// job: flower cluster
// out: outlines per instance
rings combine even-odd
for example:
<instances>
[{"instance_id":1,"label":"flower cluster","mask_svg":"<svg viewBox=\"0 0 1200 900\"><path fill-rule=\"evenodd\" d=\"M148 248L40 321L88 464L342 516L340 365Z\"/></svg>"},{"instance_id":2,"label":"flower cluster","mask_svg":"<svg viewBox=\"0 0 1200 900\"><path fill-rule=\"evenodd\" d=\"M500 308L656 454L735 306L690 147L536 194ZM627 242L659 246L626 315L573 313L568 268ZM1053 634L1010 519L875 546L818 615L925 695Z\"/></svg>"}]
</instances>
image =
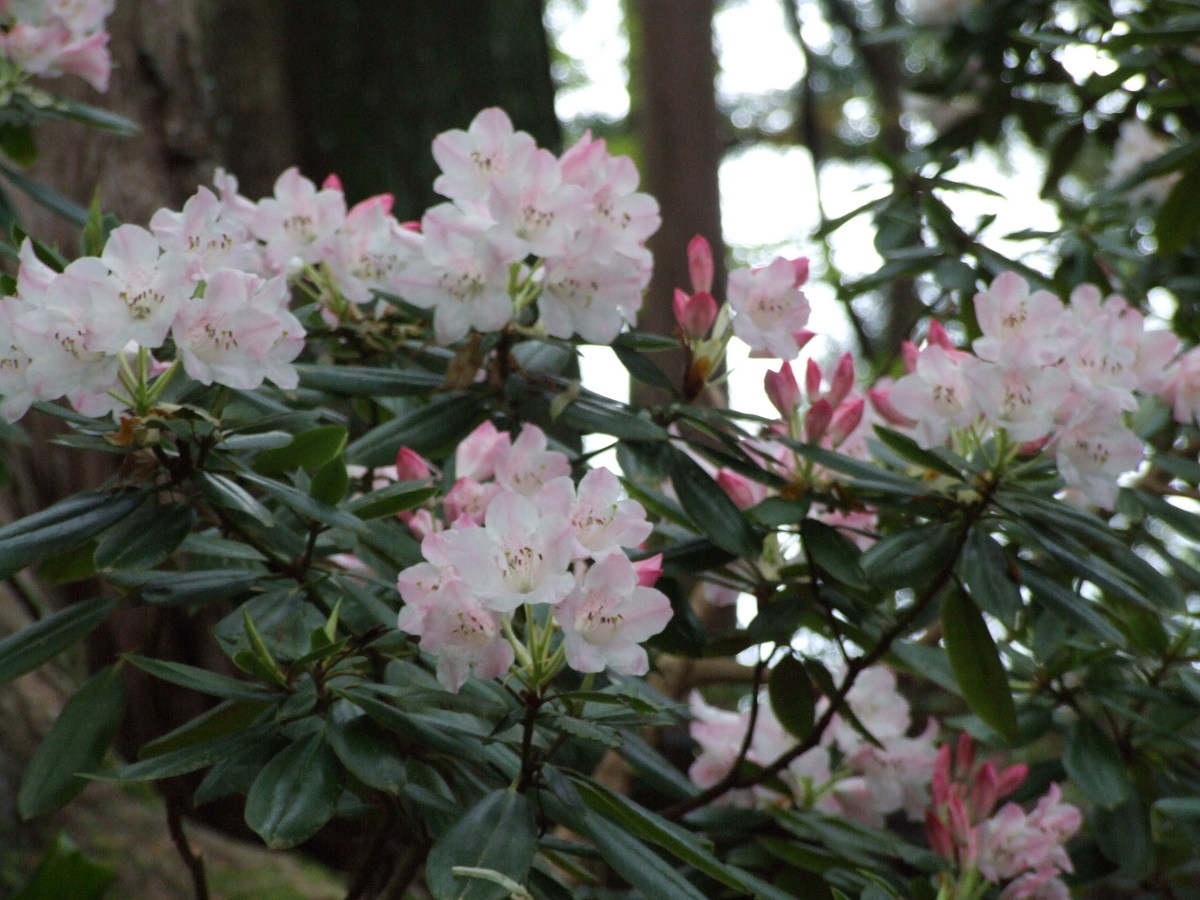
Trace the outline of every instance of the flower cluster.
<instances>
[{"instance_id":1,"label":"flower cluster","mask_svg":"<svg viewBox=\"0 0 1200 900\"><path fill-rule=\"evenodd\" d=\"M643 243L661 223L656 200L636 191L639 176L630 158L609 155L604 141L586 135L559 158L537 146L530 135L515 130L504 111L493 108L479 112L467 130L451 130L435 139L432 152L442 172L433 187L450 201L429 209L421 219L419 255L400 278L396 291L411 304L432 310L435 335L440 344L456 342L473 329L492 332L521 317L535 302L541 332L561 339L577 334L585 341L608 344L641 308L643 290L649 282L652 260Z\"/></svg>"},{"instance_id":2,"label":"flower cluster","mask_svg":"<svg viewBox=\"0 0 1200 900\"><path fill-rule=\"evenodd\" d=\"M953 440L973 443L1002 430L1010 444L1024 451L1052 450L1066 486L1096 505L1110 505L1117 491L1117 476L1136 467L1143 456L1143 442L1125 424L1125 414L1137 407L1136 394L1173 393L1177 413L1195 414L1185 397L1194 396L1196 382L1182 366L1171 366L1180 348L1177 336L1165 330L1146 330L1144 316L1116 294L1105 298L1091 284L1075 288L1067 305L1046 290L1032 291L1021 276L1007 271L975 297L975 312L982 334L968 351L956 347L941 325L933 324L925 347L905 346L908 373L885 393L892 423L927 448Z\"/></svg>"},{"instance_id":3,"label":"flower cluster","mask_svg":"<svg viewBox=\"0 0 1200 900\"><path fill-rule=\"evenodd\" d=\"M850 711L879 744L869 742L841 716L836 714L816 745L792 761L779 778L792 790L789 798L766 786L726 794L721 801L746 806L794 805L819 810L876 827L883 825L884 817L901 810L911 821L919 821L928 804L930 782L934 767L937 724L932 718L918 736L909 736L911 721L909 702L897 691L895 676L889 669L877 666L864 670L845 699ZM694 693L690 702L693 721L689 731L701 750L688 772L694 782L704 788L716 783L736 765L751 722L751 710L733 712L712 707ZM750 762L767 766L794 746L797 740L785 730L766 702L760 702L754 715L754 728L745 757Z\"/></svg>"},{"instance_id":4,"label":"flower cluster","mask_svg":"<svg viewBox=\"0 0 1200 900\"><path fill-rule=\"evenodd\" d=\"M639 502L622 498L619 480L606 468L591 469L575 484L567 456L549 448L545 434L527 423L516 438L488 423L481 425L458 446L454 460L455 483L442 500L440 515L427 514L409 525L424 533L421 548L424 560L398 575L398 588L404 603L397 622L401 630L420 637L420 648L436 656L439 681L457 691L472 671L482 678L504 676L516 660L527 677L542 681L564 663L578 672L593 673L609 668L621 674L645 674L649 660L640 643L663 629L673 614L667 597L651 586L659 574L657 557L634 564L621 548L638 546L652 531ZM402 479L428 474L411 454L402 454L398 470ZM517 623L524 628L523 640L516 632Z\"/></svg>"},{"instance_id":5,"label":"flower cluster","mask_svg":"<svg viewBox=\"0 0 1200 900\"><path fill-rule=\"evenodd\" d=\"M108 48L109 34L104 29L106 19L113 11L115 0L0 0L0 58L5 64L2 78L10 87L28 75L51 77L72 74L82 78L99 91L107 90L111 68L111 58Z\"/></svg>"},{"instance_id":6,"label":"flower cluster","mask_svg":"<svg viewBox=\"0 0 1200 900\"><path fill-rule=\"evenodd\" d=\"M973 742L963 733L953 754L949 745L939 749L932 782L932 803L925 816L926 832L931 848L954 866L959 885L971 885L981 876L993 885L1007 882L1000 900L1067 900L1070 892L1058 876L1073 869L1063 844L1080 828L1081 814L1076 807L1062 802L1059 786L1053 783L1029 814L1011 801L995 812L996 803L1019 787L1029 771L1025 765L1014 765L998 771L991 761L976 765Z\"/></svg>"}]
</instances>

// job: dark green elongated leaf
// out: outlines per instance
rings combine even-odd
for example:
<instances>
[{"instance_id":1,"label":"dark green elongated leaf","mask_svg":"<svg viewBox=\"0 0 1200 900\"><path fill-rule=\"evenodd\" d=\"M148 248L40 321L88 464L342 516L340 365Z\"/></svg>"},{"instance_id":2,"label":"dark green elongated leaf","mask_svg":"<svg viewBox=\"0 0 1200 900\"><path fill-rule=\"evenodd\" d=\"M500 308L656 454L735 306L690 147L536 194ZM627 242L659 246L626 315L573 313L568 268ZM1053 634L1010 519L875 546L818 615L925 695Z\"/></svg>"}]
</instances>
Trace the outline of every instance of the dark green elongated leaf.
<instances>
[{"instance_id":1,"label":"dark green elongated leaf","mask_svg":"<svg viewBox=\"0 0 1200 900\"><path fill-rule=\"evenodd\" d=\"M1150 874L1154 867L1155 843L1148 811L1137 794L1133 793L1124 802L1112 809L1102 807L1096 810L1093 821L1096 840L1103 853L1118 866L1126 877L1140 880Z\"/></svg>"},{"instance_id":2,"label":"dark green elongated leaf","mask_svg":"<svg viewBox=\"0 0 1200 900\"><path fill-rule=\"evenodd\" d=\"M248 653L257 664L249 670L262 677L267 681L281 687L287 687L287 680L255 625L247 606L242 606L242 617L244 629L249 642L250 649ZM237 664L239 654L235 654L234 660Z\"/></svg>"},{"instance_id":3,"label":"dark green elongated leaf","mask_svg":"<svg viewBox=\"0 0 1200 900\"><path fill-rule=\"evenodd\" d=\"M370 520L394 515L401 511L414 508L436 494L437 489L426 481L417 482L398 482L355 498L346 503L345 509L362 520Z\"/></svg>"},{"instance_id":4,"label":"dark green elongated leaf","mask_svg":"<svg viewBox=\"0 0 1200 900\"><path fill-rule=\"evenodd\" d=\"M337 506L345 497L350 482L349 475L344 457L339 455L323 465L314 473L310 487L309 493L311 497L321 503L331 506Z\"/></svg>"},{"instance_id":5,"label":"dark green elongated leaf","mask_svg":"<svg viewBox=\"0 0 1200 900\"><path fill-rule=\"evenodd\" d=\"M332 715L327 718L327 740L345 769L365 784L394 796L399 794L408 780L406 767L402 756L393 740L384 730L365 715L354 715L352 707L345 701L339 701ZM348 717L341 712L351 712Z\"/></svg>"},{"instance_id":6,"label":"dark green elongated leaf","mask_svg":"<svg viewBox=\"0 0 1200 900\"><path fill-rule=\"evenodd\" d=\"M581 397L568 405L558 417L559 421L568 427L584 433L598 433L607 434L624 440L645 441L661 441L667 438L667 432L658 424L629 412L624 409L596 399Z\"/></svg>"},{"instance_id":7,"label":"dark green elongated leaf","mask_svg":"<svg viewBox=\"0 0 1200 900\"><path fill-rule=\"evenodd\" d=\"M253 470L261 475L277 476L300 469L311 471L317 469L337 457L345 447L348 435L347 429L341 426L332 425L318 427L294 436L291 442L285 446L262 451L253 462Z\"/></svg>"},{"instance_id":8,"label":"dark green elongated leaf","mask_svg":"<svg viewBox=\"0 0 1200 900\"><path fill-rule=\"evenodd\" d=\"M7 682L35 668L58 654L99 625L117 606L117 599L100 597L73 604L7 637L0 641L0 684Z\"/></svg>"},{"instance_id":9,"label":"dark green elongated leaf","mask_svg":"<svg viewBox=\"0 0 1200 900\"><path fill-rule=\"evenodd\" d=\"M97 779L121 782L149 781L189 773L212 765L262 741L275 737L278 726L273 723L263 723L240 731L206 740L180 749L110 770L95 772L90 776Z\"/></svg>"},{"instance_id":10,"label":"dark green elongated leaf","mask_svg":"<svg viewBox=\"0 0 1200 900\"><path fill-rule=\"evenodd\" d=\"M768 681L768 692L771 708L780 722L792 735L801 740L807 737L814 724L816 700L804 661L789 653L772 668Z\"/></svg>"},{"instance_id":11,"label":"dark green elongated leaf","mask_svg":"<svg viewBox=\"0 0 1200 900\"><path fill-rule=\"evenodd\" d=\"M633 378L644 383L669 391L673 391L674 387L669 379L659 366L633 349L615 343L612 348L617 358Z\"/></svg>"},{"instance_id":12,"label":"dark green elongated leaf","mask_svg":"<svg viewBox=\"0 0 1200 900\"><path fill-rule=\"evenodd\" d=\"M867 583L877 589L892 590L904 587L915 587L929 582L943 569L954 561L956 538L954 529L943 523L934 522L901 530L878 541L862 554L860 561Z\"/></svg>"},{"instance_id":13,"label":"dark green elongated leaf","mask_svg":"<svg viewBox=\"0 0 1200 900\"><path fill-rule=\"evenodd\" d=\"M225 699L270 700L275 696L258 685L187 664L128 654L126 659L133 665L159 679L208 695Z\"/></svg>"},{"instance_id":14,"label":"dark green elongated leaf","mask_svg":"<svg viewBox=\"0 0 1200 900\"><path fill-rule=\"evenodd\" d=\"M1200 226L1200 205L1194 201L1200 190L1200 165L1192 164L1183 173L1162 204L1155 219L1155 234L1158 244L1158 252L1167 257L1176 255L1195 242Z\"/></svg>"},{"instance_id":15,"label":"dark green elongated leaf","mask_svg":"<svg viewBox=\"0 0 1200 900\"><path fill-rule=\"evenodd\" d=\"M1147 511L1184 537L1194 541L1200 541L1200 517L1169 502L1161 497L1146 491L1138 490L1133 492L1139 502Z\"/></svg>"},{"instance_id":16,"label":"dark green elongated leaf","mask_svg":"<svg viewBox=\"0 0 1200 900\"><path fill-rule=\"evenodd\" d=\"M630 834L666 851L685 863L726 886L772 900L787 900L790 895L760 883L750 886L739 872L723 864L713 853L711 847L687 829L646 809L637 803L594 782L579 780L574 785L589 808L603 817L607 822L621 827Z\"/></svg>"},{"instance_id":17,"label":"dark green elongated leaf","mask_svg":"<svg viewBox=\"0 0 1200 900\"><path fill-rule=\"evenodd\" d=\"M274 523L274 516L262 503L232 479L222 475L203 472L199 481L201 492L208 502L219 508L227 509L246 514L266 527L271 527Z\"/></svg>"},{"instance_id":18,"label":"dark green elongated leaf","mask_svg":"<svg viewBox=\"0 0 1200 900\"><path fill-rule=\"evenodd\" d=\"M188 747L206 740L248 729L270 704L264 700L226 700L168 733L157 738L142 746L139 751L139 758L148 759Z\"/></svg>"},{"instance_id":19,"label":"dark green elongated leaf","mask_svg":"<svg viewBox=\"0 0 1200 900\"><path fill-rule=\"evenodd\" d=\"M32 563L81 544L122 519L140 505L145 495L136 491L124 491L117 493L85 493L66 499L30 516L0 528L0 577L6 577Z\"/></svg>"},{"instance_id":20,"label":"dark green elongated leaf","mask_svg":"<svg viewBox=\"0 0 1200 900\"><path fill-rule=\"evenodd\" d=\"M295 488L267 477L251 473L243 473L242 478L259 487L266 493L283 503L303 518L333 527L345 529L354 533L364 533L363 521L337 507L322 502Z\"/></svg>"},{"instance_id":21,"label":"dark green elongated leaf","mask_svg":"<svg viewBox=\"0 0 1200 900\"><path fill-rule=\"evenodd\" d=\"M517 883L524 881L531 867L537 844L537 828L532 804L526 796L505 788L487 793L457 822L437 840L426 861L426 883L436 900L500 900L509 894L498 884L482 880L453 876L451 869L458 866L493 870L507 876Z\"/></svg>"},{"instance_id":22,"label":"dark green elongated leaf","mask_svg":"<svg viewBox=\"0 0 1200 900\"><path fill-rule=\"evenodd\" d=\"M68 802L86 786L87 780L76 773L89 771L100 765L121 721L125 702L124 674L120 666L110 665L89 679L66 703L54 724L37 748L23 774L17 798L18 810L23 818L30 819Z\"/></svg>"},{"instance_id":23,"label":"dark green elongated leaf","mask_svg":"<svg viewBox=\"0 0 1200 900\"><path fill-rule=\"evenodd\" d=\"M875 432L879 440L888 448L907 462L922 468L937 472L959 480L963 479L963 472L933 451L921 448L915 441L907 436L886 427L875 425Z\"/></svg>"},{"instance_id":24,"label":"dark green elongated leaf","mask_svg":"<svg viewBox=\"0 0 1200 900\"><path fill-rule=\"evenodd\" d=\"M110 886L117 879L117 873L110 867L92 861L77 850L67 836L58 834L31 879L9 900L64 900L64 886L70 886L70 900L103 900Z\"/></svg>"},{"instance_id":25,"label":"dark green elongated leaf","mask_svg":"<svg viewBox=\"0 0 1200 900\"><path fill-rule=\"evenodd\" d=\"M199 605L237 597L249 591L264 574L260 572L246 569L217 569L175 573L156 573L150 577L133 580L123 578L118 580L140 587L140 596L143 601L152 605L171 606Z\"/></svg>"},{"instance_id":26,"label":"dark green elongated leaf","mask_svg":"<svg viewBox=\"0 0 1200 900\"><path fill-rule=\"evenodd\" d=\"M18 169L0 164L0 171L9 181L35 201L79 228L83 228L87 220L87 213L86 209L47 186L24 174Z\"/></svg>"},{"instance_id":27,"label":"dark green elongated leaf","mask_svg":"<svg viewBox=\"0 0 1200 900\"><path fill-rule=\"evenodd\" d=\"M120 521L102 536L95 550L95 565L100 569L143 569L155 566L175 551L190 532L196 521L196 513L189 504L177 503L158 505L151 501Z\"/></svg>"},{"instance_id":28,"label":"dark green elongated leaf","mask_svg":"<svg viewBox=\"0 0 1200 900\"><path fill-rule=\"evenodd\" d=\"M957 683L969 708L984 722L1010 741L1015 741L1018 734L1016 714L1007 675L983 616L962 590L951 590L943 600L941 618L944 645Z\"/></svg>"},{"instance_id":29,"label":"dark green elongated leaf","mask_svg":"<svg viewBox=\"0 0 1200 900\"><path fill-rule=\"evenodd\" d=\"M322 734L315 733L286 747L270 760L255 779L246 798L245 821L270 847L278 849L292 847L312 836L333 816L340 791L337 760Z\"/></svg>"},{"instance_id":30,"label":"dark green elongated leaf","mask_svg":"<svg viewBox=\"0 0 1200 900\"><path fill-rule=\"evenodd\" d=\"M39 110L40 114L50 118L59 118L75 122L122 136L129 137L137 135L141 130L138 124L109 110L100 108L63 97L56 97L52 104Z\"/></svg>"},{"instance_id":31,"label":"dark green elongated leaf","mask_svg":"<svg viewBox=\"0 0 1200 900\"><path fill-rule=\"evenodd\" d=\"M928 494L930 490L928 485L914 479L888 471L874 464L839 454L814 445L796 441L781 440L790 448L800 455L826 468L851 476L850 485L858 487L863 487L902 497L909 497Z\"/></svg>"},{"instance_id":32,"label":"dark green elongated leaf","mask_svg":"<svg viewBox=\"0 0 1200 900\"><path fill-rule=\"evenodd\" d=\"M388 397L416 395L427 396L442 386L444 380L441 375L413 368L393 369L352 366L337 366L298 364L296 366L302 387L349 396Z\"/></svg>"},{"instance_id":33,"label":"dark green elongated leaf","mask_svg":"<svg viewBox=\"0 0 1200 900\"><path fill-rule=\"evenodd\" d=\"M870 586L860 563L862 552L846 537L836 529L818 520L809 518L801 522L801 536L805 550L816 565L835 580L856 591L867 591Z\"/></svg>"},{"instance_id":34,"label":"dark green elongated leaf","mask_svg":"<svg viewBox=\"0 0 1200 900\"><path fill-rule=\"evenodd\" d=\"M1063 766L1074 784L1092 801L1102 807L1113 809L1130 797L1134 790L1128 770L1115 743L1095 724L1087 720L1079 720L1070 727L1063 756Z\"/></svg>"},{"instance_id":35,"label":"dark green elongated leaf","mask_svg":"<svg viewBox=\"0 0 1200 900\"><path fill-rule=\"evenodd\" d=\"M1008 559L1000 545L982 529L972 529L963 548L957 569L959 576L966 584L977 606L1009 627L1013 627L1022 604L1019 588L1013 578Z\"/></svg>"},{"instance_id":36,"label":"dark green elongated leaf","mask_svg":"<svg viewBox=\"0 0 1200 900\"><path fill-rule=\"evenodd\" d=\"M761 540L753 531L739 509L719 485L692 458L682 451L672 447L670 457L670 476L681 504L700 532L708 536L715 545L739 557L755 559L761 554Z\"/></svg>"},{"instance_id":37,"label":"dark green elongated leaf","mask_svg":"<svg viewBox=\"0 0 1200 900\"><path fill-rule=\"evenodd\" d=\"M439 456L454 446L486 417L486 407L478 397L465 391L449 391L436 397L431 401L373 429L349 445L346 450L347 461L370 467L392 465L399 447L407 446L427 457Z\"/></svg>"},{"instance_id":38,"label":"dark green elongated leaf","mask_svg":"<svg viewBox=\"0 0 1200 900\"><path fill-rule=\"evenodd\" d=\"M566 804L560 803L554 805L556 816L576 832L591 840L607 864L621 877L648 897L676 900L706 900L705 895L657 853L618 824L587 808L568 817L563 815Z\"/></svg>"},{"instance_id":39,"label":"dark green elongated leaf","mask_svg":"<svg viewBox=\"0 0 1200 900\"><path fill-rule=\"evenodd\" d=\"M0 124L0 149L6 157L21 166L27 168L37 160L37 151L32 128L29 124L20 125L9 122Z\"/></svg>"},{"instance_id":40,"label":"dark green elongated leaf","mask_svg":"<svg viewBox=\"0 0 1200 900\"><path fill-rule=\"evenodd\" d=\"M1059 619L1077 628L1118 646L1124 645L1123 634L1099 610L1093 602L1060 583L1039 569L1018 560L1017 564L1022 583L1028 586L1034 598Z\"/></svg>"}]
</instances>

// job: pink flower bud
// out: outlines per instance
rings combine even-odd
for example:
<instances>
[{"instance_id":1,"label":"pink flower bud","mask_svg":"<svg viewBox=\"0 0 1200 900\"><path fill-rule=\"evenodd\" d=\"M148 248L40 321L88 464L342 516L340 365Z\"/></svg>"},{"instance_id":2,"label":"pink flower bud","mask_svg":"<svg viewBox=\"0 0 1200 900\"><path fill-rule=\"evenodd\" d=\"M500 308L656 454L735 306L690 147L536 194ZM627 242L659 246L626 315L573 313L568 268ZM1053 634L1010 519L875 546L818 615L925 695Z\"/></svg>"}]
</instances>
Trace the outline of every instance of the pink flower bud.
<instances>
[{"instance_id":1,"label":"pink flower bud","mask_svg":"<svg viewBox=\"0 0 1200 900\"><path fill-rule=\"evenodd\" d=\"M1019 456L1026 458L1034 456L1042 450L1050 441L1052 435L1048 434L1038 439L1029 441L1021 444L1018 448L1017 452Z\"/></svg>"},{"instance_id":2,"label":"pink flower bud","mask_svg":"<svg viewBox=\"0 0 1200 900\"><path fill-rule=\"evenodd\" d=\"M949 745L942 745L938 750L935 759L931 784L931 793L933 805L938 808L948 802L951 782L953 777L951 769L951 751Z\"/></svg>"},{"instance_id":3,"label":"pink flower bud","mask_svg":"<svg viewBox=\"0 0 1200 900\"><path fill-rule=\"evenodd\" d=\"M652 587L663 573L662 564L663 554L659 553L641 560L633 561L632 565L637 575L637 582L640 587Z\"/></svg>"},{"instance_id":4,"label":"pink flower bud","mask_svg":"<svg viewBox=\"0 0 1200 900\"><path fill-rule=\"evenodd\" d=\"M322 184L322 189L329 189L339 191L343 191L343 185L338 174L331 173L326 178Z\"/></svg>"},{"instance_id":5,"label":"pink flower bud","mask_svg":"<svg viewBox=\"0 0 1200 900\"><path fill-rule=\"evenodd\" d=\"M716 318L718 309L716 301L710 293L703 291L690 295L680 289L675 289L673 307L676 321L683 335L690 340L703 338L712 326Z\"/></svg>"},{"instance_id":6,"label":"pink flower bud","mask_svg":"<svg viewBox=\"0 0 1200 900\"><path fill-rule=\"evenodd\" d=\"M793 333L793 339L796 344L797 352L816 336L816 333L807 329L801 329Z\"/></svg>"},{"instance_id":7,"label":"pink flower bud","mask_svg":"<svg viewBox=\"0 0 1200 900\"><path fill-rule=\"evenodd\" d=\"M964 778L970 771L974 764L975 754L975 748L973 740L967 732L961 732L957 742L955 757L955 771Z\"/></svg>"},{"instance_id":8,"label":"pink flower bud","mask_svg":"<svg viewBox=\"0 0 1200 900\"><path fill-rule=\"evenodd\" d=\"M699 293L711 293L714 274L714 263L711 247L707 239L700 235L696 235L689 243L687 250L689 270L693 291Z\"/></svg>"},{"instance_id":9,"label":"pink flower bud","mask_svg":"<svg viewBox=\"0 0 1200 900\"><path fill-rule=\"evenodd\" d=\"M729 469L722 469L717 472L716 481L740 510L748 508L763 500L766 495L766 487L739 474Z\"/></svg>"},{"instance_id":10,"label":"pink flower bud","mask_svg":"<svg viewBox=\"0 0 1200 900\"><path fill-rule=\"evenodd\" d=\"M810 267L808 258L803 257L789 261L794 268L794 287L799 288L807 281L809 275Z\"/></svg>"},{"instance_id":11,"label":"pink flower bud","mask_svg":"<svg viewBox=\"0 0 1200 900\"><path fill-rule=\"evenodd\" d=\"M865 402L861 397L843 404L833 413L830 432L834 447L838 446L857 428L863 417Z\"/></svg>"},{"instance_id":12,"label":"pink flower bud","mask_svg":"<svg viewBox=\"0 0 1200 900\"><path fill-rule=\"evenodd\" d=\"M822 379L822 372L817 362L811 358L807 361L805 377L805 389L807 397L811 400L815 400L820 394L820 390Z\"/></svg>"},{"instance_id":13,"label":"pink flower bud","mask_svg":"<svg viewBox=\"0 0 1200 900\"><path fill-rule=\"evenodd\" d=\"M805 416L805 439L811 443L818 443L825 434L833 417L833 409L826 398L821 398L812 404Z\"/></svg>"},{"instance_id":14,"label":"pink flower bud","mask_svg":"<svg viewBox=\"0 0 1200 900\"><path fill-rule=\"evenodd\" d=\"M903 341L901 348L901 354L906 373L910 374L915 372L920 352L919 348L913 343L909 341Z\"/></svg>"},{"instance_id":15,"label":"pink flower bud","mask_svg":"<svg viewBox=\"0 0 1200 900\"><path fill-rule=\"evenodd\" d=\"M416 233L421 233L421 222L416 220L411 220L400 223L400 228Z\"/></svg>"},{"instance_id":16,"label":"pink flower bud","mask_svg":"<svg viewBox=\"0 0 1200 900\"><path fill-rule=\"evenodd\" d=\"M419 481L428 479L432 477L432 472L428 463L420 454L405 445L398 451L395 462L398 481Z\"/></svg>"},{"instance_id":17,"label":"pink flower bud","mask_svg":"<svg viewBox=\"0 0 1200 900\"><path fill-rule=\"evenodd\" d=\"M951 863L956 862L956 855L954 842L945 824L936 814L932 808L925 812L925 833L929 845L934 852Z\"/></svg>"},{"instance_id":18,"label":"pink flower bud","mask_svg":"<svg viewBox=\"0 0 1200 900\"><path fill-rule=\"evenodd\" d=\"M895 409L890 400L890 388L878 386L867 390L867 396L876 412L889 424L904 428L911 428L917 424L916 420L909 418Z\"/></svg>"},{"instance_id":19,"label":"pink flower bud","mask_svg":"<svg viewBox=\"0 0 1200 900\"><path fill-rule=\"evenodd\" d=\"M1024 764L1016 764L1007 768L997 776L997 800L1006 796L1016 790L1024 781L1028 774L1029 767Z\"/></svg>"},{"instance_id":20,"label":"pink flower bud","mask_svg":"<svg viewBox=\"0 0 1200 900\"><path fill-rule=\"evenodd\" d=\"M855 369L853 356L847 352L840 358L831 380L830 388L827 395L832 405L836 407L840 405L854 385L855 381Z\"/></svg>"},{"instance_id":21,"label":"pink flower bud","mask_svg":"<svg viewBox=\"0 0 1200 900\"><path fill-rule=\"evenodd\" d=\"M969 803L971 818L975 821L981 821L989 817L999 798L997 773L993 764L989 762L985 762L976 773L971 783Z\"/></svg>"},{"instance_id":22,"label":"pink flower bud","mask_svg":"<svg viewBox=\"0 0 1200 900\"><path fill-rule=\"evenodd\" d=\"M778 372L768 371L764 378L764 389L771 402L784 419L790 419L800 399L799 387L790 363L784 362Z\"/></svg>"},{"instance_id":23,"label":"pink flower bud","mask_svg":"<svg viewBox=\"0 0 1200 900\"><path fill-rule=\"evenodd\" d=\"M932 320L930 323L927 341L929 345L937 345L949 351L955 351L958 349L942 324L936 320Z\"/></svg>"}]
</instances>

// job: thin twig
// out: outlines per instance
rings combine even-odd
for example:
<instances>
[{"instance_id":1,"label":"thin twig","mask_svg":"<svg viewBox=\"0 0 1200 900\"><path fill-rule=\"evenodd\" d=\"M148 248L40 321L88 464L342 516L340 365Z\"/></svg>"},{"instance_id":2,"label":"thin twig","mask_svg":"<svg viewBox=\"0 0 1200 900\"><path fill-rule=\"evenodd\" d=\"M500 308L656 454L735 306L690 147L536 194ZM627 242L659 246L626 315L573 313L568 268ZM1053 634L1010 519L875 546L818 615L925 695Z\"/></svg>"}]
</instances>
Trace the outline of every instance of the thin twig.
<instances>
[{"instance_id":1,"label":"thin twig","mask_svg":"<svg viewBox=\"0 0 1200 900\"><path fill-rule=\"evenodd\" d=\"M167 822L170 835L181 858L189 871L193 886L193 893L195 900L209 900L209 895L203 858L192 849L185 833L178 800L168 797L166 802Z\"/></svg>"}]
</instances>

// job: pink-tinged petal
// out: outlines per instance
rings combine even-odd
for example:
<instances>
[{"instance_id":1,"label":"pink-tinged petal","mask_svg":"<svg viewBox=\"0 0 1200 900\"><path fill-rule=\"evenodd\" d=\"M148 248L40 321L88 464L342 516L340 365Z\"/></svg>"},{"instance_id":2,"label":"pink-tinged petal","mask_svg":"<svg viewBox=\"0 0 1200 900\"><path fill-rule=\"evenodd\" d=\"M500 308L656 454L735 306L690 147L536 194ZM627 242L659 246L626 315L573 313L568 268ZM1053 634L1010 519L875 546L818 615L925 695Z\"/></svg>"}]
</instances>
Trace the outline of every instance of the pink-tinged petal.
<instances>
[{"instance_id":1,"label":"pink-tinged petal","mask_svg":"<svg viewBox=\"0 0 1200 900\"><path fill-rule=\"evenodd\" d=\"M711 247L707 239L700 235L695 235L689 243L687 250L689 272L693 293L711 293L714 274L714 261Z\"/></svg>"}]
</instances>

